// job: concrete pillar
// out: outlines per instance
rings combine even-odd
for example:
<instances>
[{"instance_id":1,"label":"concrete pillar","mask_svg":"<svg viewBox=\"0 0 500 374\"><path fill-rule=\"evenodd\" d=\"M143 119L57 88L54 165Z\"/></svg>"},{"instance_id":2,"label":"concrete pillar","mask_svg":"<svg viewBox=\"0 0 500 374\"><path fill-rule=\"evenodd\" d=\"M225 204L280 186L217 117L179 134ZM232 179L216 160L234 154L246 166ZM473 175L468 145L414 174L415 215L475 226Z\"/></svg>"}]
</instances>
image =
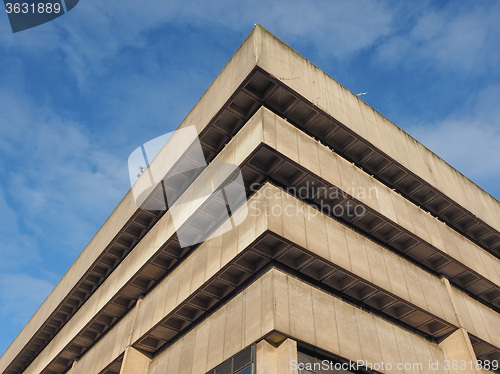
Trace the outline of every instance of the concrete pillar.
<instances>
[{"instance_id":1,"label":"concrete pillar","mask_svg":"<svg viewBox=\"0 0 500 374\"><path fill-rule=\"evenodd\" d=\"M451 286L448 279L442 278L447 290L452 305L460 328L438 344L444 352L446 358L450 361L450 374L479 374L483 372L479 371L476 368L477 358L474 351L467 331L464 327L463 320L455 300Z\"/></svg>"},{"instance_id":2,"label":"concrete pillar","mask_svg":"<svg viewBox=\"0 0 500 374\"><path fill-rule=\"evenodd\" d=\"M450 374L477 374L482 372L477 370L475 364L477 359L468 335L466 329L460 328L441 342L439 344L445 354L445 356L450 362Z\"/></svg>"},{"instance_id":3,"label":"concrete pillar","mask_svg":"<svg viewBox=\"0 0 500 374\"><path fill-rule=\"evenodd\" d=\"M151 360L145 355L136 349L131 346L128 346L125 351L120 371L120 374L147 374L148 372L149 364Z\"/></svg>"},{"instance_id":4,"label":"concrete pillar","mask_svg":"<svg viewBox=\"0 0 500 374\"><path fill-rule=\"evenodd\" d=\"M133 312L134 314L132 323L129 334L127 340L127 346L130 346L132 342L132 338L137 322L137 318L139 309L143 299L143 296L142 296L138 298L138 299L135 306L134 305L134 310Z\"/></svg>"},{"instance_id":5,"label":"concrete pillar","mask_svg":"<svg viewBox=\"0 0 500 374\"><path fill-rule=\"evenodd\" d=\"M132 341L132 337L137 323L137 317L140 306L142 301L142 297L138 299L134 308L134 316L131 328L129 333L127 345L121 367L120 374L147 374L150 362L150 358L131 346Z\"/></svg>"},{"instance_id":6,"label":"concrete pillar","mask_svg":"<svg viewBox=\"0 0 500 374\"><path fill-rule=\"evenodd\" d=\"M297 342L288 338L277 347L276 347L264 340L257 343L256 352L256 374L297 374L298 370L291 370L290 362L294 360L297 361Z\"/></svg>"}]
</instances>

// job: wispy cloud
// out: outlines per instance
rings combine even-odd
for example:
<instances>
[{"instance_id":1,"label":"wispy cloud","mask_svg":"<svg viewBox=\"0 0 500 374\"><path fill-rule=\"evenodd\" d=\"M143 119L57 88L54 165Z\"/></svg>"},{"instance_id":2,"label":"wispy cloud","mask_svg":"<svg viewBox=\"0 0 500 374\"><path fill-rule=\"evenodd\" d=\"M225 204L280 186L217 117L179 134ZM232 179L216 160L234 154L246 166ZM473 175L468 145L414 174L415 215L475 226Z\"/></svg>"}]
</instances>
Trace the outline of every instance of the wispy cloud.
<instances>
[{"instance_id":1,"label":"wispy cloud","mask_svg":"<svg viewBox=\"0 0 500 374\"><path fill-rule=\"evenodd\" d=\"M69 251L71 258L79 252L95 231L95 225L103 220L112 208L113 202L117 202L127 189L125 166L117 156L107 150L105 142L92 140L92 134L81 125L73 121L64 119L52 110L43 107L39 108L25 96L5 93L1 96L7 99L0 104L0 116L2 123L9 123L8 127L2 127L2 146L0 154L5 166L1 185L9 197L10 211L25 228L29 228L36 237L48 246L49 242L54 253Z\"/></svg>"},{"instance_id":2,"label":"wispy cloud","mask_svg":"<svg viewBox=\"0 0 500 374\"><path fill-rule=\"evenodd\" d=\"M106 139L97 139L91 129L58 113L59 108L48 103L41 105L28 94L15 89L0 89L0 165L2 172L0 183L0 301L0 315L7 323L0 324L0 351L7 346L7 342L15 337L72 262L89 241L128 188L126 165L113 149L108 149Z\"/></svg>"},{"instance_id":3,"label":"wispy cloud","mask_svg":"<svg viewBox=\"0 0 500 374\"><path fill-rule=\"evenodd\" d=\"M71 70L82 88L91 76L108 74L112 68L105 63L122 52L124 48L147 48L148 41L155 29L169 25L174 28L187 26L204 28L209 27L222 28L240 37L247 33L257 21L289 42L303 43L336 58L347 57L360 50L369 46L390 32L395 14L389 3L364 0L353 2L318 1L313 7L310 3L294 0L286 3L276 2L240 2L236 7L233 1L203 2L194 7L184 2L170 2L144 3L138 6L136 2L129 0L112 0L105 2L89 2L79 4L77 12L68 14L46 28L51 31L56 31L52 47L46 39L43 44L49 44L46 51L52 51L56 43L64 55L64 65ZM23 47L32 50L32 45L29 38L23 38Z\"/></svg>"},{"instance_id":4,"label":"wispy cloud","mask_svg":"<svg viewBox=\"0 0 500 374\"><path fill-rule=\"evenodd\" d=\"M0 236L2 239L0 242L0 274L11 269L19 269L23 267L27 264L39 264L41 261L41 257L37 247L36 242L31 236L23 232L18 221L22 218L17 211L10 205L2 188L0 186Z\"/></svg>"},{"instance_id":5,"label":"wispy cloud","mask_svg":"<svg viewBox=\"0 0 500 374\"><path fill-rule=\"evenodd\" d=\"M500 3L489 1L473 4L467 3L449 3L441 9L429 9L428 11L419 13L414 19L408 19L409 27L398 33L393 34L378 47L378 60L389 66L400 65L411 67L424 63L433 68L450 69L474 75L495 71L500 61L500 53L496 47L500 42L500 34L496 32L500 10Z\"/></svg>"},{"instance_id":6,"label":"wispy cloud","mask_svg":"<svg viewBox=\"0 0 500 374\"><path fill-rule=\"evenodd\" d=\"M422 123L408 127L409 132L425 145L453 166L484 188L492 193L500 193L498 182L500 178L500 123L500 109L496 101L500 96L500 85L493 85L482 90L469 101L464 107L457 110L445 119L430 123Z\"/></svg>"}]
</instances>

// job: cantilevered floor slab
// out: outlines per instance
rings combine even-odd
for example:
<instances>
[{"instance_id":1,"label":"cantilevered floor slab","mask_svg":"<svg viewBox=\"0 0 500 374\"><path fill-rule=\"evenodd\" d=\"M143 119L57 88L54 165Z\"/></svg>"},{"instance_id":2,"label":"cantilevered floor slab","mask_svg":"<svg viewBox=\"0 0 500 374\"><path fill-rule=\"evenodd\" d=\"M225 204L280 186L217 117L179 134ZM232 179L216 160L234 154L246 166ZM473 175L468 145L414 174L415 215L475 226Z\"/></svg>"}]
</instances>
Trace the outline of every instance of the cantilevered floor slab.
<instances>
[{"instance_id":1,"label":"cantilevered floor slab","mask_svg":"<svg viewBox=\"0 0 500 374\"><path fill-rule=\"evenodd\" d=\"M244 174L249 174L249 171L245 169L246 165L253 169L258 178L263 179L259 175L268 173L272 175L279 180L283 182L283 168L294 165L289 162L300 164L310 172L317 172L316 178L320 178L329 183L342 186L346 185L346 191L356 180L356 173L363 176L362 172L358 169L353 167L349 163L328 151L325 147L319 144L278 117L264 110L255 116L227 146L216 159L216 162L231 163L239 164L243 169ZM400 242L396 241L392 245L397 247L398 243L402 243L399 249L403 249L407 252L416 247L418 243L407 238L401 241L401 236L407 235L413 231L413 235L420 234L416 240L420 240L422 234L417 232L411 221L400 219L398 221L398 211L405 208L400 208L398 204L405 204L407 201L388 189L384 185L380 184L379 188L388 190L387 192L394 210L392 221L393 228L402 227L407 234L403 234L401 230L398 237ZM134 295L128 294L124 285L142 275L142 279L149 279L146 271L142 274L138 274L139 269L145 269L145 262L140 262L134 265L134 270L130 274L126 271L120 270L119 275L122 281L115 285L119 288L125 290L121 297L132 297L132 301ZM424 248L436 248L427 242L427 247L420 246L418 250L414 250L413 255L425 263L426 257L418 258L423 253L432 259L435 253L428 253ZM379 190L379 194L366 199L366 205L374 211L380 209L381 203L377 208L377 200L381 195ZM133 259L140 254L147 260L155 251L149 252L140 250L124 263L133 263ZM423 227L433 227L438 222L428 214L423 214L422 219L431 221ZM317 156L311 156L311 150L316 150L312 154L317 154L322 148L325 152L325 158L320 158L317 164L315 161ZM292 173L298 181L307 178L306 172L300 171ZM340 168L346 168L341 172L325 169L325 165L336 165ZM360 220L361 227L382 228L382 224L372 225ZM153 240L158 243L158 247L163 244L168 240L168 236ZM302 145L299 149L291 145L300 141ZM437 247L443 246L440 251L444 252L445 244L437 245L438 241L435 240ZM403 244L410 241L412 245L404 249ZM107 301L105 297L99 303L104 306ZM484 255L488 255L483 251L477 249L478 253ZM151 234L152 239L155 235L156 230L152 230ZM145 245L150 242L147 236L144 241ZM386 215L381 215L381 219L385 219L388 214L384 212ZM315 226L313 224L310 228L314 233ZM428 234L428 241L431 242L432 236ZM352 255L356 254L356 247L354 247ZM462 273L454 275L456 277L468 270L464 269ZM107 287L103 287L102 292L106 292ZM275 174L271 173L272 170L278 171ZM291 157L282 158L285 154ZM297 139L291 143L289 139ZM262 148L262 144L266 144L266 148ZM450 236L455 232L450 230ZM443 228L449 230L446 226L442 225ZM270 151L275 148L275 153ZM355 262L358 266L362 263ZM418 208L414 206L418 214ZM75 334L67 334L71 337ZM432 261L436 262L436 260L430 260L432 265ZM168 235L173 235L173 231ZM440 264L444 266L446 262ZM116 294L112 293L110 297ZM94 317L91 313L89 316ZM302 176L298 175L302 172ZM410 203L407 207L411 207ZM461 238L466 243L465 239Z\"/></svg>"},{"instance_id":2,"label":"cantilevered floor slab","mask_svg":"<svg viewBox=\"0 0 500 374\"><path fill-rule=\"evenodd\" d=\"M149 373L183 373L202 374L212 369L247 346L271 335L278 333L323 349L344 358L354 360L364 360L374 363L383 361L387 363L425 362L438 360L442 362L446 359L440 347L428 341L379 318L348 304L343 301L277 269L270 269L264 273L222 307L159 354L149 365ZM97 352L107 352L105 343L112 344L106 337L74 366L72 373L100 372L104 367ZM370 339L370 348L363 345L360 341ZM425 368L414 372L428 373ZM309 303L302 303L305 298Z\"/></svg>"},{"instance_id":3,"label":"cantilevered floor slab","mask_svg":"<svg viewBox=\"0 0 500 374\"><path fill-rule=\"evenodd\" d=\"M171 341L175 340L200 319L227 299L269 263L279 264L324 288L363 307L382 317L429 336L440 338L453 332L458 324L445 285L436 277L429 274L386 249L379 246L331 218L321 214L304 203L271 185L267 184L249 200L249 217L236 229L206 241L163 280L142 300L136 316L131 318L131 311L105 335L100 342L88 351L77 365L96 365L98 354L102 369L121 357L126 346L124 336L130 331L130 342L139 350L153 354ZM57 353L56 338L32 364L27 372L43 372L48 362L59 362L65 353ZM67 343L76 332L67 331L69 324L61 332L61 338L67 342L58 346L78 346L84 342L82 338ZM92 324L83 310L74 316L81 328ZM147 242L141 252L153 253L158 251L160 240ZM118 339L120 343L115 345L102 356L102 347ZM308 227L318 227L325 235L319 236L309 230L303 230ZM89 307L102 301L97 293L89 301ZM479 331L478 336L491 342L490 336ZM115 285L111 276L102 286ZM274 215L276 211L294 213L289 215ZM130 325L134 319L140 322L133 329ZM129 256L120 266L125 266L133 257ZM497 354L498 349L494 347L487 354ZM154 258L144 265L154 265ZM109 294L108 299L113 300L114 296ZM125 273L131 269L123 268Z\"/></svg>"}]
</instances>

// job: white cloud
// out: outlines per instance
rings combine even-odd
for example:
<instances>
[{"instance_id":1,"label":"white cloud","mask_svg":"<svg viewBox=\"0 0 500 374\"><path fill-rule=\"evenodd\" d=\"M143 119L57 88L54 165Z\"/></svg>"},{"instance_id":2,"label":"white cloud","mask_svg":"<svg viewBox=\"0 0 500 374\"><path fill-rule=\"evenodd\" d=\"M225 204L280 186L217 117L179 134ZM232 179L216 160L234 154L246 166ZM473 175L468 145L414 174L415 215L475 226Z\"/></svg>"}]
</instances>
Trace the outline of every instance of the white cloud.
<instances>
[{"instance_id":1,"label":"white cloud","mask_svg":"<svg viewBox=\"0 0 500 374\"><path fill-rule=\"evenodd\" d=\"M394 16L394 12L389 5L382 1L376 2L363 0L354 2L328 1L309 2L295 1L286 4L275 2L269 9L265 6L259 7L249 2L245 14L249 23L253 19L259 20L262 24L283 39L291 42L295 41L305 43L328 55L340 58L350 57L354 53L372 45L378 40L390 32ZM238 21L238 15L232 18Z\"/></svg>"},{"instance_id":2,"label":"white cloud","mask_svg":"<svg viewBox=\"0 0 500 374\"><path fill-rule=\"evenodd\" d=\"M68 258L72 258L83 249L98 227L112 210L114 206L128 189L126 165L117 155L107 149L105 139L93 139L92 133L80 124L62 118L48 107L38 107L26 96L11 94L5 94L7 101L0 102L1 122L10 124L1 128L3 143L1 154L3 160L8 160L8 165L0 183L16 211L11 210L13 216L34 234L35 238L53 253L63 253L68 251Z\"/></svg>"},{"instance_id":3,"label":"white cloud","mask_svg":"<svg viewBox=\"0 0 500 374\"><path fill-rule=\"evenodd\" d=\"M319 1L312 3L300 1L278 2L241 1L237 3L233 1L201 2L196 6L180 1L158 2L143 2L139 5L133 0L111 0L106 2L81 2L74 10L53 23L49 30L57 30L58 35L53 37L53 41L65 54L65 65L72 70L81 87L85 87L86 80L90 77L107 72L106 61L116 55L125 47L147 48L147 33L154 33L158 27L167 25L189 27L216 27L229 29L239 38L249 32L254 23L260 23L278 36L291 42L305 43L319 51L338 58L348 56L362 49L370 46L390 31L394 16L393 10L386 2L363 0L354 2L328 1ZM33 48L29 44L25 47Z\"/></svg>"},{"instance_id":4,"label":"white cloud","mask_svg":"<svg viewBox=\"0 0 500 374\"><path fill-rule=\"evenodd\" d=\"M416 19L409 21L409 25L398 33L392 35L378 47L378 61L391 66L398 64L415 66L423 62L443 68L466 72L475 75L487 72L495 72L500 60L500 53L497 47L500 43L500 34L498 30L498 19L500 15L500 3L487 1L472 5L468 3L450 3L442 9L436 10L429 9L425 11L417 13Z\"/></svg>"},{"instance_id":5,"label":"white cloud","mask_svg":"<svg viewBox=\"0 0 500 374\"><path fill-rule=\"evenodd\" d=\"M417 127L411 130L418 139L448 162L455 166L473 179L479 180L487 178L500 179L500 149L498 146L500 143L500 128L499 126L472 119L448 119L437 124Z\"/></svg>"},{"instance_id":6,"label":"white cloud","mask_svg":"<svg viewBox=\"0 0 500 374\"><path fill-rule=\"evenodd\" d=\"M476 95L460 109L443 120L432 123L427 123L412 126L407 130L426 146L467 176L493 194L499 194L498 183L500 176L500 122L500 108L497 103L500 96L500 85L494 85L484 89Z\"/></svg>"}]
</instances>

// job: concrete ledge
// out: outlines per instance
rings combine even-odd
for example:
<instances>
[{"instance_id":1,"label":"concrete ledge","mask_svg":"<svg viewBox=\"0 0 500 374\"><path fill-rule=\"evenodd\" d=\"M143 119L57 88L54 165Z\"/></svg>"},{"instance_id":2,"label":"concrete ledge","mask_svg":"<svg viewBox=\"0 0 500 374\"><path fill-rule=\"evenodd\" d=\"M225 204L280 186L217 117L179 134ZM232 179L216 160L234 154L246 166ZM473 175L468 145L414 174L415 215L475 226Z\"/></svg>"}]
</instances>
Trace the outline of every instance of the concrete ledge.
<instances>
[{"instance_id":1,"label":"concrete ledge","mask_svg":"<svg viewBox=\"0 0 500 374\"><path fill-rule=\"evenodd\" d=\"M73 289L90 267L97 259L102 252L134 214L137 209L130 192L128 192L117 207L68 270L18 335L0 358L0 372L3 372L30 340L34 335L43 325L59 304L67 297L70 290Z\"/></svg>"},{"instance_id":2,"label":"concrete ledge","mask_svg":"<svg viewBox=\"0 0 500 374\"><path fill-rule=\"evenodd\" d=\"M249 217L233 231L206 241L143 300L138 316L142 323L134 332L132 340L138 348L149 337L165 341L174 336L173 332L168 332L171 320L178 319L186 302L196 309L201 307L196 301L201 298L208 305L215 304L213 287L219 286L221 295L226 295L271 260L279 262L351 297L386 314L387 318L395 318L428 334L438 336L449 333L458 325L444 284L436 278L326 216L319 214L312 217L307 216L307 205L293 197L285 194L275 187L267 184L262 187L261 192L249 200ZM271 212L277 208L282 210L291 206L298 209L297 214L286 219L276 219ZM305 227L313 227L325 230L325 236L308 235ZM380 273L380 266L384 267L385 273Z\"/></svg>"},{"instance_id":3,"label":"concrete ledge","mask_svg":"<svg viewBox=\"0 0 500 374\"><path fill-rule=\"evenodd\" d=\"M395 125L290 47L258 25L253 32L260 35L253 40L258 42L259 51L257 65L270 74L276 77L302 96L327 113L395 160L484 221L500 232L500 202L480 188L401 129Z\"/></svg>"},{"instance_id":4,"label":"concrete ledge","mask_svg":"<svg viewBox=\"0 0 500 374\"><path fill-rule=\"evenodd\" d=\"M406 323L432 335L450 333L442 330L447 321L456 326L455 316L450 306L445 287L439 280L332 219L319 213L312 216L307 215L307 205L267 183L249 201L249 216L233 232L229 232L206 241L147 295L141 302L134 320L141 321L135 328L130 328L130 311L123 320L128 320L126 329L131 331L130 342L142 350L146 340L174 338L176 334L171 328L168 321L181 318L178 310L189 304L193 307L209 308L218 301L210 302L211 287L220 279L231 279L238 267L248 274L257 271L272 259L287 265L366 304ZM29 368L30 372L40 372L53 359L61 354L60 350L79 333L78 329L89 324L93 314L85 314L85 310L80 310L72 321L74 332L65 326L54 342L48 346ZM82 357L85 358L111 336L113 340L124 334L121 320L100 340L98 344ZM283 220L276 220L272 213L277 206L282 210L289 206L297 208L296 214ZM94 313L99 308L91 302L102 304L114 294L102 296L96 293L96 300L91 298L88 305ZM302 227L313 226L324 229L325 237L309 235ZM157 247L150 241L151 248L143 248L146 258ZM118 286L111 276L106 282L111 286ZM110 362L108 354L102 363L106 367ZM199 304L200 293L207 304ZM440 329L433 331L434 324L443 325ZM124 279L128 279L127 269L123 268ZM274 250L267 247L274 240ZM129 343L123 341L120 347L126 347ZM379 266L388 267L382 273ZM351 250L352 255L345 256ZM110 358L115 360L118 354ZM387 277L379 276L386 273Z\"/></svg>"},{"instance_id":5,"label":"concrete ledge","mask_svg":"<svg viewBox=\"0 0 500 374\"><path fill-rule=\"evenodd\" d=\"M246 346L261 339L273 331L277 331L295 340L302 341L351 360L364 360L374 363L422 362L424 366L429 361L444 360L444 354L438 346L371 315L280 271L274 269L269 271L202 323L152 360L149 371L150 374L169 373L181 373L202 374L216 366ZM414 370L413 373L429 373L428 370ZM369 346L360 344L361 341L371 341Z\"/></svg>"},{"instance_id":6,"label":"concrete ledge","mask_svg":"<svg viewBox=\"0 0 500 374\"><path fill-rule=\"evenodd\" d=\"M267 273L227 303L206 320L183 337L157 358L150 363L149 372L167 373L205 373L250 344L271 332L274 323L273 316L272 281L272 273ZM112 336L106 336L75 365L72 374L86 373L98 373L102 370L114 359L118 357L121 353L113 351L113 356L109 362L98 361L99 353L114 346L115 342ZM125 322L120 321L117 327L121 330ZM231 327L226 330L226 325Z\"/></svg>"},{"instance_id":7,"label":"concrete ledge","mask_svg":"<svg viewBox=\"0 0 500 374\"><path fill-rule=\"evenodd\" d=\"M359 221L353 221L353 225L375 237L392 245L413 257L434 271L446 274L455 282L460 282L472 292L480 294L500 283L500 260L485 251L440 221L375 179L288 123L284 120L265 109L261 109L245 127L262 128L263 134L263 143L284 156L295 165L281 161L272 161L272 156L263 156L249 161L252 168L288 186L288 174L293 173L303 175L294 175L292 180L303 180L297 186L303 185L307 182L316 183L316 187L328 185L336 187L350 195L350 199L362 204L372 213L372 222L363 222L368 216ZM471 269L475 274L471 275L472 280L462 281L461 274L466 277L465 268ZM488 280L488 284L474 283L481 277ZM244 127L240 133L251 133ZM443 255L430 255L437 250ZM486 301L496 301L495 296L490 300L484 295ZM400 237L401 229L406 232ZM390 222L382 225L383 220ZM306 173L310 173L308 177L304 177ZM267 161L270 165L264 166Z\"/></svg>"},{"instance_id":8,"label":"concrete ledge","mask_svg":"<svg viewBox=\"0 0 500 374\"><path fill-rule=\"evenodd\" d=\"M148 233L132 252L123 261L90 298L75 314L27 368L25 373L40 373L64 350L69 348L82 331L94 322L98 322L95 317L99 315L116 297L120 292L124 292L134 278L160 250L166 243L172 240L176 231L170 212L168 210L157 224ZM206 206L206 202L210 199L209 195L197 193L196 189L201 186L194 184L186 190L186 194L193 194L203 197L192 201L188 210L195 212L202 206ZM227 175L221 173L212 176L212 184L217 187L226 180ZM190 213L184 216L186 223L190 218ZM208 169L203 173L209 173ZM106 315L100 317L106 318ZM177 225L181 224L177 221Z\"/></svg>"},{"instance_id":9,"label":"concrete ledge","mask_svg":"<svg viewBox=\"0 0 500 374\"><path fill-rule=\"evenodd\" d=\"M216 161L241 165L246 162L255 164L250 157L263 143L287 156L291 160L302 165L331 183L347 190L358 183L358 178L366 177L364 173L333 153L280 118L262 108L242 129L217 157ZM106 281L95 296L94 302L88 302L65 327L65 332L51 342L52 346L58 345L61 351L78 332L130 279L158 250L174 232L168 212L159 223L140 243L137 251L133 251ZM403 283L399 282L403 273L395 260L387 260L392 267L400 276L390 272L387 279L373 277L373 283L380 282L382 288L390 290L404 299L409 301L436 315L453 323L453 315L434 292L408 292ZM416 209L415 217L421 216L424 221L423 231L419 231L420 236L437 225L454 232L426 213L422 214L418 208L381 184L377 188L385 191L384 195L359 198L374 209L391 208L383 213L407 229L417 232L413 221L405 219L405 215L397 214L401 211L400 204L408 204L408 208ZM366 278L370 278L370 271L367 262L368 256L359 244L364 242L363 237L355 238L349 248L349 252L339 253L338 262L345 261L346 255L352 257L354 261L343 262L341 266ZM310 241L322 237L316 225L299 225L298 229L288 231L291 241L302 240L299 231L304 230L303 237ZM407 273L409 287L417 287L413 271ZM134 339L139 339L148 329L146 324ZM35 360L39 362L52 356L43 353ZM264 231L262 227L253 222L253 232ZM140 317L149 319L154 308L150 307L147 315ZM438 241L435 237L434 243L444 247L446 243ZM380 196L391 201L392 207L383 200ZM297 227L284 222L283 227ZM187 271L183 276L190 277L191 271ZM427 237L430 242L432 236L427 232ZM487 255L477 248L478 254ZM189 282L178 280L186 286ZM422 280L433 278L423 276ZM346 249L345 246L340 245L340 249ZM306 226L308 232L313 234L306 235ZM446 247L451 251L455 247ZM250 235L253 241L256 236ZM372 181L372 187L377 181ZM366 243L365 247L373 245ZM375 255L376 251L369 254Z\"/></svg>"}]
</instances>

